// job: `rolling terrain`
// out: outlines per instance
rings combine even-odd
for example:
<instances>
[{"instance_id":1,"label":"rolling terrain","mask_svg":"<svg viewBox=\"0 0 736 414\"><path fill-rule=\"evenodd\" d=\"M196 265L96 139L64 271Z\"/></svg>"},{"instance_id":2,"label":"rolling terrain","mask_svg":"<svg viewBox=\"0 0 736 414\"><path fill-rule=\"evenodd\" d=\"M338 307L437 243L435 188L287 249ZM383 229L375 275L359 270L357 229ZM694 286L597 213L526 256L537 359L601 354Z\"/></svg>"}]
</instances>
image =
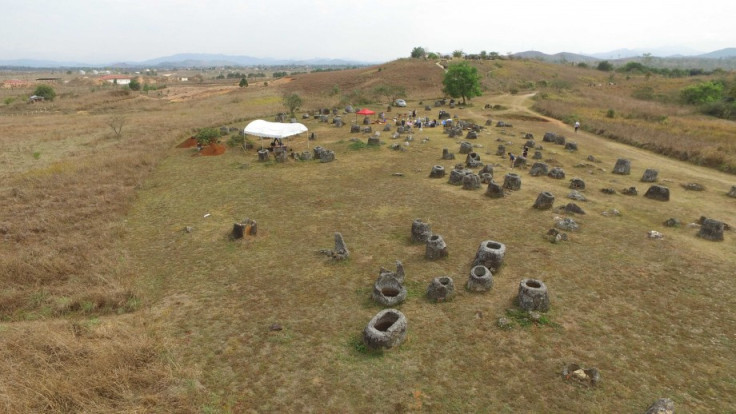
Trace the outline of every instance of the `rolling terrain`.
<instances>
[{"instance_id":1,"label":"rolling terrain","mask_svg":"<svg viewBox=\"0 0 736 414\"><path fill-rule=\"evenodd\" d=\"M645 82L664 95L691 81L633 77L609 82L609 73L522 60L479 62L484 93L465 108L441 108L484 127L472 144L484 163L493 165L497 183L510 171L521 175L522 187L501 199L486 198L482 189L467 190L427 176L433 164L449 170L465 159L440 160L443 148L456 153L463 138L450 138L439 128L426 128L395 140L385 131L376 149L362 145L368 136L310 118L301 120L317 138L308 142L306 134L286 141L297 152L312 151L315 144L335 151L336 161L258 162L255 150L231 146L225 154L208 158L175 146L203 127L244 127L251 119L271 119L281 111L283 93L298 93L305 102L299 114L363 99L362 107L386 112L389 98L376 93L377 86L403 87L409 107L387 111L389 119L415 109L420 116L437 117L434 101L441 98L442 69L432 62L405 59L373 67L292 76L279 81L240 88L224 82L178 85L147 94L84 86L59 86L57 100L36 106L17 102L0 107L1 144L7 149L0 157L0 231L3 247L0 257L3 377L0 381L0 407L9 412L642 412L660 396L674 399L678 412L729 412L736 403L734 296L732 270L736 257L733 231L726 231L723 242L704 241L693 224L703 215L734 225L736 199L725 196L736 182L734 175L651 150L593 133L625 120L636 129L680 137L671 146L694 140L701 152L710 145L722 146L721 153L732 157L733 122L707 119L686 108L630 100L630 91ZM387 352L367 352L359 337L368 320L382 308L369 298L380 267L391 268L397 259L406 266L408 298L399 308L409 319L408 340ZM478 294L463 289L476 251L483 240L498 240L507 246L506 258L490 292ZM542 147L543 162L566 170L565 180L529 176L528 168L510 168L507 158L495 155L498 144L519 153L529 132ZM537 325L512 312L520 279L531 277L544 281L550 289L551 309ZM410 243L411 222L420 217L448 242L450 256L437 262L424 259L424 245ZM540 191L555 194L555 207L567 204L570 178L585 180L584 216L531 208ZM430 279L444 274L455 279L457 296L451 301L433 304L423 296ZM560 371L568 362L599 369L603 380L596 388L563 379ZM638 180L649 167L659 171L659 183L672 191L668 203L642 197L649 185ZM557 218L570 216L581 225L565 242L551 244L545 236ZM352 256L334 264L315 251L331 247L335 231L342 232ZM258 235L230 241L232 224L247 217L258 220ZM578 143L577 153L541 140L548 131ZM631 175L611 174L617 158L631 159ZM109 124L113 116L125 119L121 137L115 136ZM609 107L617 113L647 113L651 117L606 118ZM666 228L662 223L672 216L682 221L681 227ZM499 317L512 317L511 329L497 327ZM580 118L584 129L574 134L570 122ZM706 191L686 191L687 183L700 183ZM635 185L639 196L623 195L620 191ZM646 237L650 229L662 232L661 241ZM223 144L238 137L234 132L222 137ZM616 194L602 194L601 188L615 188ZM343 113L345 121L364 118ZM493 127L499 120L514 126Z\"/></svg>"}]
</instances>

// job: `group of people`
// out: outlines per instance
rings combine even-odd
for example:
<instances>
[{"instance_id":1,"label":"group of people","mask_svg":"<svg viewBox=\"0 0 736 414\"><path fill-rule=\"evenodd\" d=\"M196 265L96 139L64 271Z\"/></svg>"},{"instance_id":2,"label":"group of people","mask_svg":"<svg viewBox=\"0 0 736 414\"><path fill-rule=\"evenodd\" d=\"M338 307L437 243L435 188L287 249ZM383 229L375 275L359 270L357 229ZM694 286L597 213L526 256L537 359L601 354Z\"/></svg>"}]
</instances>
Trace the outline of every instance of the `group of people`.
<instances>
[{"instance_id":1,"label":"group of people","mask_svg":"<svg viewBox=\"0 0 736 414\"><path fill-rule=\"evenodd\" d=\"M508 154L512 170L514 167L517 156L510 152L508 152ZM525 159L527 158L529 147L525 145L523 148L523 151L521 156ZM580 127L580 123L579 121L575 121L574 126L574 130L576 134L577 132Z\"/></svg>"}]
</instances>

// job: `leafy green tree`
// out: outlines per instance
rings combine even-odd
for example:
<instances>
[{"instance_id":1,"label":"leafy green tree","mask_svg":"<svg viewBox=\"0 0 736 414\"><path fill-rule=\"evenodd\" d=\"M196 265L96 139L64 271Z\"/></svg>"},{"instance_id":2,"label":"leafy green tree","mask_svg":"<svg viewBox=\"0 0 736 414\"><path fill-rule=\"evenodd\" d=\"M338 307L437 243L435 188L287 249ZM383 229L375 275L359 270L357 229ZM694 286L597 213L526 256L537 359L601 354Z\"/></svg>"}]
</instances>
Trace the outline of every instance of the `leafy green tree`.
<instances>
[{"instance_id":1,"label":"leafy green tree","mask_svg":"<svg viewBox=\"0 0 736 414\"><path fill-rule=\"evenodd\" d=\"M477 96L481 96L482 92L480 86L480 76L475 67L471 66L466 62L450 65L443 79L443 92L454 98L462 97L464 105L467 99Z\"/></svg>"},{"instance_id":2,"label":"leafy green tree","mask_svg":"<svg viewBox=\"0 0 736 414\"><path fill-rule=\"evenodd\" d=\"M34 90L33 95L36 95L42 97L46 100L52 100L56 97L56 93L55 91L51 86L42 84L43 85L40 85Z\"/></svg>"},{"instance_id":3,"label":"leafy green tree","mask_svg":"<svg viewBox=\"0 0 736 414\"><path fill-rule=\"evenodd\" d=\"M211 143L216 142L220 135L220 131L215 128L208 127L202 129L194 136L198 143L204 146L208 145Z\"/></svg>"},{"instance_id":4,"label":"leafy green tree","mask_svg":"<svg viewBox=\"0 0 736 414\"><path fill-rule=\"evenodd\" d=\"M421 58L425 57L426 53L425 49L422 47L414 47L412 50L410 57L413 58Z\"/></svg>"},{"instance_id":5,"label":"leafy green tree","mask_svg":"<svg viewBox=\"0 0 736 414\"><path fill-rule=\"evenodd\" d=\"M239 87L248 87L248 83L246 77L242 77L239 83Z\"/></svg>"},{"instance_id":6,"label":"leafy green tree","mask_svg":"<svg viewBox=\"0 0 736 414\"><path fill-rule=\"evenodd\" d=\"M439 59L439 55L437 53L431 52L427 54L427 58L433 60Z\"/></svg>"},{"instance_id":7,"label":"leafy green tree","mask_svg":"<svg viewBox=\"0 0 736 414\"><path fill-rule=\"evenodd\" d=\"M452 52L452 54L453 58L461 58L464 54L464 52L462 50L458 49Z\"/></svg>"},{"instance_id":8,"label":"leafy green tree","mask_svg":"<svg viewBox=\"0 0 736 414\"><path fill-rule=\"evenodd\" d=\"M295 111L301 107L302 103L302 99L298 94L294 93L288 94L288 93L283 96L283 104L289 111L293 118Z\"/></svg>"},{"instance_id":9,"label":"leafy green tree","mask_svg":"<svg viewBox=\"0 0 736 414\"><path fill-rule=\"evenodd\" d=\"M704 82L686 87L680 91L680 96L683 102L687 104L696 105L711 103L720 100L723 95L724 86L723 82L713 81Z\"/></svg>"},{"instance_id":10,"label":"leafy green tree","mask_svg":"<svg viewBox=\"0 0 736 414\"><path fill-rule=\"evenodd\" d=\"M613 64L605 60L600 62L599 62L597 66L597 70L604 71L608 72L613 70Z\"/></svg>"},{"instance_id":11,"label":"leafy green tree","mask_svg":"<svg viewBox=\"0 0 736 414\"><path fill-rule=\"evenodd\" d=\"M134 78L135 79L131 79L131 80L128 86L129 86L130 89L134 91L138 91L141 89L141 85L139 81L138 80Z\"/></svg>"}]
</instances>

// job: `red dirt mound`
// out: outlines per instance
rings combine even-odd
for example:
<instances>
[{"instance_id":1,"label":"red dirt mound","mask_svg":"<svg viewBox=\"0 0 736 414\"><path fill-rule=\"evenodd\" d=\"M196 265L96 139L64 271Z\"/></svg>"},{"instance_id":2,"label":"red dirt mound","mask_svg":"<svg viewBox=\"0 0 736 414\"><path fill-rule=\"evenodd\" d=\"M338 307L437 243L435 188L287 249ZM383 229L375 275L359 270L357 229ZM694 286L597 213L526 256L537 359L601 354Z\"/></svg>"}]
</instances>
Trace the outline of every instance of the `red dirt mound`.
<instances>
[{"instance_id":1,"label":"red dirt mound","mask_svg":"<svg viewBox=\"0 0 736 414\"><path fill-rule=\"evenodd\" d=\"M199 152L200 155L207 156L211 156L220 155L226 152L226 148L224 145L220 144L212 143L205 147L200 151Z\"/></svg>"},{"instance_id":2,"label":"red dirt mound","mask_svg":"<svg viewBox=\"0 0 736 414\"><path fill-rule=\"evenodd\" d=\"M197 141L194 137L190 137L178 145L177 144L177 148L189 148L196 147L197 143Z\"/></svg>"}]
</instances>

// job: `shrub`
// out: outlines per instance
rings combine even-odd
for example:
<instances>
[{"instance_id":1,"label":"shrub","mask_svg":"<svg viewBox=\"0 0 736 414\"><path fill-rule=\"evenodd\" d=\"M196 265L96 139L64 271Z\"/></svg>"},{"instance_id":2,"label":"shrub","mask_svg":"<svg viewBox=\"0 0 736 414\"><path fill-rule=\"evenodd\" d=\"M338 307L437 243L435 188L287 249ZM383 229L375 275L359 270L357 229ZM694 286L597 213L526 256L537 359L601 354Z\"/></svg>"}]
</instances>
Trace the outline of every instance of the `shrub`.
<instances>
[{"instance_id":1,"label":"shrub","mask_svg":"<svg viewBox=\"0 0 736 414\"><path fill-rule=\"evenodd\" d=\"M131 79L131 80L128 86L129 86L130 89L134 91L138 91L141 89L141 85L139 81L136 79Z\"/></svg>"},{"instance_id":2,"label":"shrub","mask_svg":"<svg viewBox=\"0 0 736 414\"><path fill-rule=\"evenodd\" d=\"M216 142L220 134L219 129L213 128L203 128L195 135L195 139L202 145L207 145L213 142Z\"/></svg>"},{"instance_id":3,"label":"shrub","mask_svg":"<svg viewBox=\"0 0 736 414\"><path fill-rule=\"evenodd\" d=\"M605 60L600 62L599 62L596 68L598 70L603 71L607 71L605 72L611 71L614 69L613 64Z\"/></svg>"},{"instance_id":4,"label":"shrub","mask_svg":"<svg viewBox=\"0 0 736 414\"><path fill-rule=\"evenodd\" d=\"M34 90L33 94L39 96L40 96L47 100L52 100L56 97L56 93L52 87L48 85L42 85L44 84L40 85Z\"/></svg>"},{"instance_id":5,"label":"shrub","mask_svg":"<svg viewBox=\"0 0 736 414\"><path fill-rule=\"evenodd\" d=\"M608 109L608 111L606 113L606 117L609 118L615 118L615 111L612 109Z\"/></svg>"},{"instance_id":6,"label":"shrub","mask_svg":"<svg viewBox=\"0 0 736 414\"><path fill-rule=\"evenodd\" d=\"M724 86L723 82L713 81L705 82L683 88L680 92L680 98L685 104L696 105L711 103L719 100L722 98Z\"/></svg>"}]
</instances>

